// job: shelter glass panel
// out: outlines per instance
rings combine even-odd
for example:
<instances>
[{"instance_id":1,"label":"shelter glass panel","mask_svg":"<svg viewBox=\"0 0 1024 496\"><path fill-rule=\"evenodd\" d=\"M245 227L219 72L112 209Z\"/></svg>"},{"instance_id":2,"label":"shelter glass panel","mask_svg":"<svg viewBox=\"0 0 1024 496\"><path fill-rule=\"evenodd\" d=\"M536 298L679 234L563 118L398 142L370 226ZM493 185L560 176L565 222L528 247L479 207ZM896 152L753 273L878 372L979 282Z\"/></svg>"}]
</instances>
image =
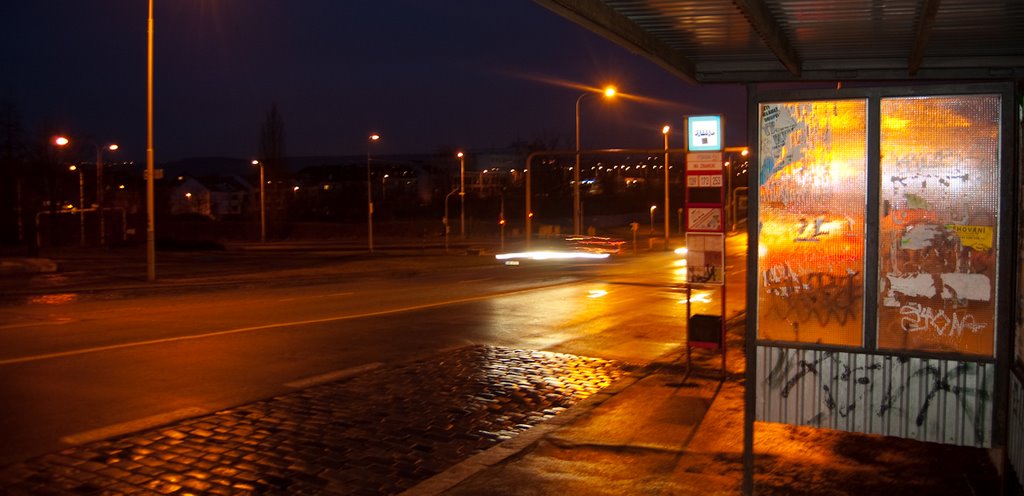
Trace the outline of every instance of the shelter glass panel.
<instances>
[{"instance_id":1,"label":"shelter glass panel","mask_svg":"<svg viewBox=\"0 0 1024 496\"><path fill-rule=\"evenodd\" d=\"M1000 160L1000 95L968 95L958 96L887 98L881 100L881 178L879 253L878 340L881 349L913 350L990 356L994 353Z\"/></svg>"},{"instance_id":2,"label":"shelter glass panel","mask_svg":"<svg viewBox=\"0 0 1024 496\"><path fill-rule=\"evenodd\" d=\"M758 338L766 340L856 346L863 345L864 245L866 199L867 99L844 99L761 104L759 123L760 161L759 173L758 302Z\"/></svg>"}]
</instances>

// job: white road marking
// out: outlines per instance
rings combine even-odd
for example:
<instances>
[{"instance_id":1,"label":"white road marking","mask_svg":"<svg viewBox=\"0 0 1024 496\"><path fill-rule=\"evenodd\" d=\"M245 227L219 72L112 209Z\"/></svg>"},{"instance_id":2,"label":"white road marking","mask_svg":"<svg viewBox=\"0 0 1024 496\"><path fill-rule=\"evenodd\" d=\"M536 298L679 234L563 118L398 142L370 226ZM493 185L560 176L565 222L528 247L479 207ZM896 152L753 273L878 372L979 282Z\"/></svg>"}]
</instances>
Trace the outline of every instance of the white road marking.
<instances>
[{"instance_id":1,"label":"white road marking","mask_svg":"<svg viewBox=\"0 0 1024 496\"><path fill-rule=\"evenodd\" d=\"M345 296L349 296L355 293L352 292L343 292L339 293L333 293L329 294L297 297L280 299L277 301L282 302L295 301L305 299L330 298L332 297Z\"/></svg>"},{"instance_id":2,"label":"white road marking","mask_svg":"<svg viewBox=\"0 0 1024 496\"><path fill-rule=\"evenodd\" d=\"M0 330L5 329L13 329L29 327L34 327L54 325L62 325L74 322L74 319L68 318L61 318L50 321L42 321L26 323L0 325Z\"/></svg>"},{"instance_id":3,"label":"white road marking","mask_svg":"<svg viewBox=\"0 0 1024 496\"><path fill-rule=\"evenodd\" d=\"M340 370L309 377L286 383L284 385L291 388L304 389L312 386L334 381L353 376L374 370L383 365L379 362L372 362L363 365Z\"/></svg>"},{"instance_id":4,"label":"white road marking","mask_svg":"<svg viewBox=\"0 0 1024 496\"><path fill-rule=\"evenodd\" d=\"M492 279L494 278L481 278L477 279L473 279L465 280L458 281L458 283L463 284L473 283L487 281Z\"/></svg>"},{"instance_id":5,"label":"white road marking","mask_svg":"<svg viewBox=\"0 0 1024 496\"><path fill-rule=\"evenodd\" d=\"M185 419L211 413L207 410L196 407L190 407L155 415L108 426L71 435L60 438L61 442L71 445L78 445L109 438L120 435L139 431Z\"/></svg>"},{"instance_id":6,"label":"white road marking","mask_svg":"<svg viewBox=\"0 0 1024 496\"><path fill-rule=\"evenodd\" d=\"M362 318L373 317L441 307L484 300L499 296L532 291L552 287L546 286L500 293L480 295L458 299L356 314L335 316L316 319L275 323L217 331L199 334L173 337L80 349L0 360L0 366L67 357L160 344L202 339L264 330L358 319Z\"/></svg>"}]
</instances>

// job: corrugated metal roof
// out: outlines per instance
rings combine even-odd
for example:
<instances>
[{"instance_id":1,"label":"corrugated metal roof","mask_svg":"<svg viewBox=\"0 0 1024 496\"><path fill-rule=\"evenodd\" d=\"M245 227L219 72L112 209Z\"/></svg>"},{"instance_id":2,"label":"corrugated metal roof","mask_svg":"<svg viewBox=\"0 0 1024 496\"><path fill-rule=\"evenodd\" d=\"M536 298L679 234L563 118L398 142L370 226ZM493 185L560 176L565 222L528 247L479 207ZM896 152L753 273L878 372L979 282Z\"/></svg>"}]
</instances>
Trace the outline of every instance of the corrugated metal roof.
<instances>
[{"instance_id":1,"label":"corrugated metal roof","mask_svg":"<svg viewBox=\"0 0 1024 496\"><path fill-rule=\"evenodd\" d=\"M736 82L798 80L915 79L1024 79L1024 0L535 0L542 5L649 58L691 82Z\"/></svg>"}]
</instances>

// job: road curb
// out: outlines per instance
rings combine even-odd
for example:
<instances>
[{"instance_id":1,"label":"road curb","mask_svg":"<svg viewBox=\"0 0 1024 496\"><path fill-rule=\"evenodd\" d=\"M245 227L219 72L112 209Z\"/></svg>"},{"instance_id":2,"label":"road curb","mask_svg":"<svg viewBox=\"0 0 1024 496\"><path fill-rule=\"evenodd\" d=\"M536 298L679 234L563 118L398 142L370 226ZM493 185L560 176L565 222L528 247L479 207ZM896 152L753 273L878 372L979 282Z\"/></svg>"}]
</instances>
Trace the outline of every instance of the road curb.
<instances>
[{"instance_id":1,"label":"road curb","mask_svg":"<svg viewBox=\"0 0 1024 496\"><path fill-rule=\"evenodd\" d=\"M53 260L45 258L0 258L0 276L4 275L27 274L52 273L57 271L57 264Z\"/></svg>"}]
</instances>

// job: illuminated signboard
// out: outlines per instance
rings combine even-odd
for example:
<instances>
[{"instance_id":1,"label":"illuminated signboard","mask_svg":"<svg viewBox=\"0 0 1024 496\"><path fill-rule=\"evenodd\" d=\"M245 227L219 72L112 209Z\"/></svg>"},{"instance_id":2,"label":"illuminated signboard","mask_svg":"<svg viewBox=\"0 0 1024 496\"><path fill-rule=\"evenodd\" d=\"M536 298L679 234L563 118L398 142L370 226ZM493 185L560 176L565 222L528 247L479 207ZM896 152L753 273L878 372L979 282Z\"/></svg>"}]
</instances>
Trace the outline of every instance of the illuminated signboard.
<instances>
[{"instance_id":1,"label":"illuminated signboard","mask_svg":"<svg viewBox=\"0 0 1024 496\"><path fill-rule=\"evenodd\" d=\"M687 137L688 135L687 147L689 151L718 151L722 150L722 118L719 114L709 116L692 116L687 118Z\"/></svg>"}]
</instances>

